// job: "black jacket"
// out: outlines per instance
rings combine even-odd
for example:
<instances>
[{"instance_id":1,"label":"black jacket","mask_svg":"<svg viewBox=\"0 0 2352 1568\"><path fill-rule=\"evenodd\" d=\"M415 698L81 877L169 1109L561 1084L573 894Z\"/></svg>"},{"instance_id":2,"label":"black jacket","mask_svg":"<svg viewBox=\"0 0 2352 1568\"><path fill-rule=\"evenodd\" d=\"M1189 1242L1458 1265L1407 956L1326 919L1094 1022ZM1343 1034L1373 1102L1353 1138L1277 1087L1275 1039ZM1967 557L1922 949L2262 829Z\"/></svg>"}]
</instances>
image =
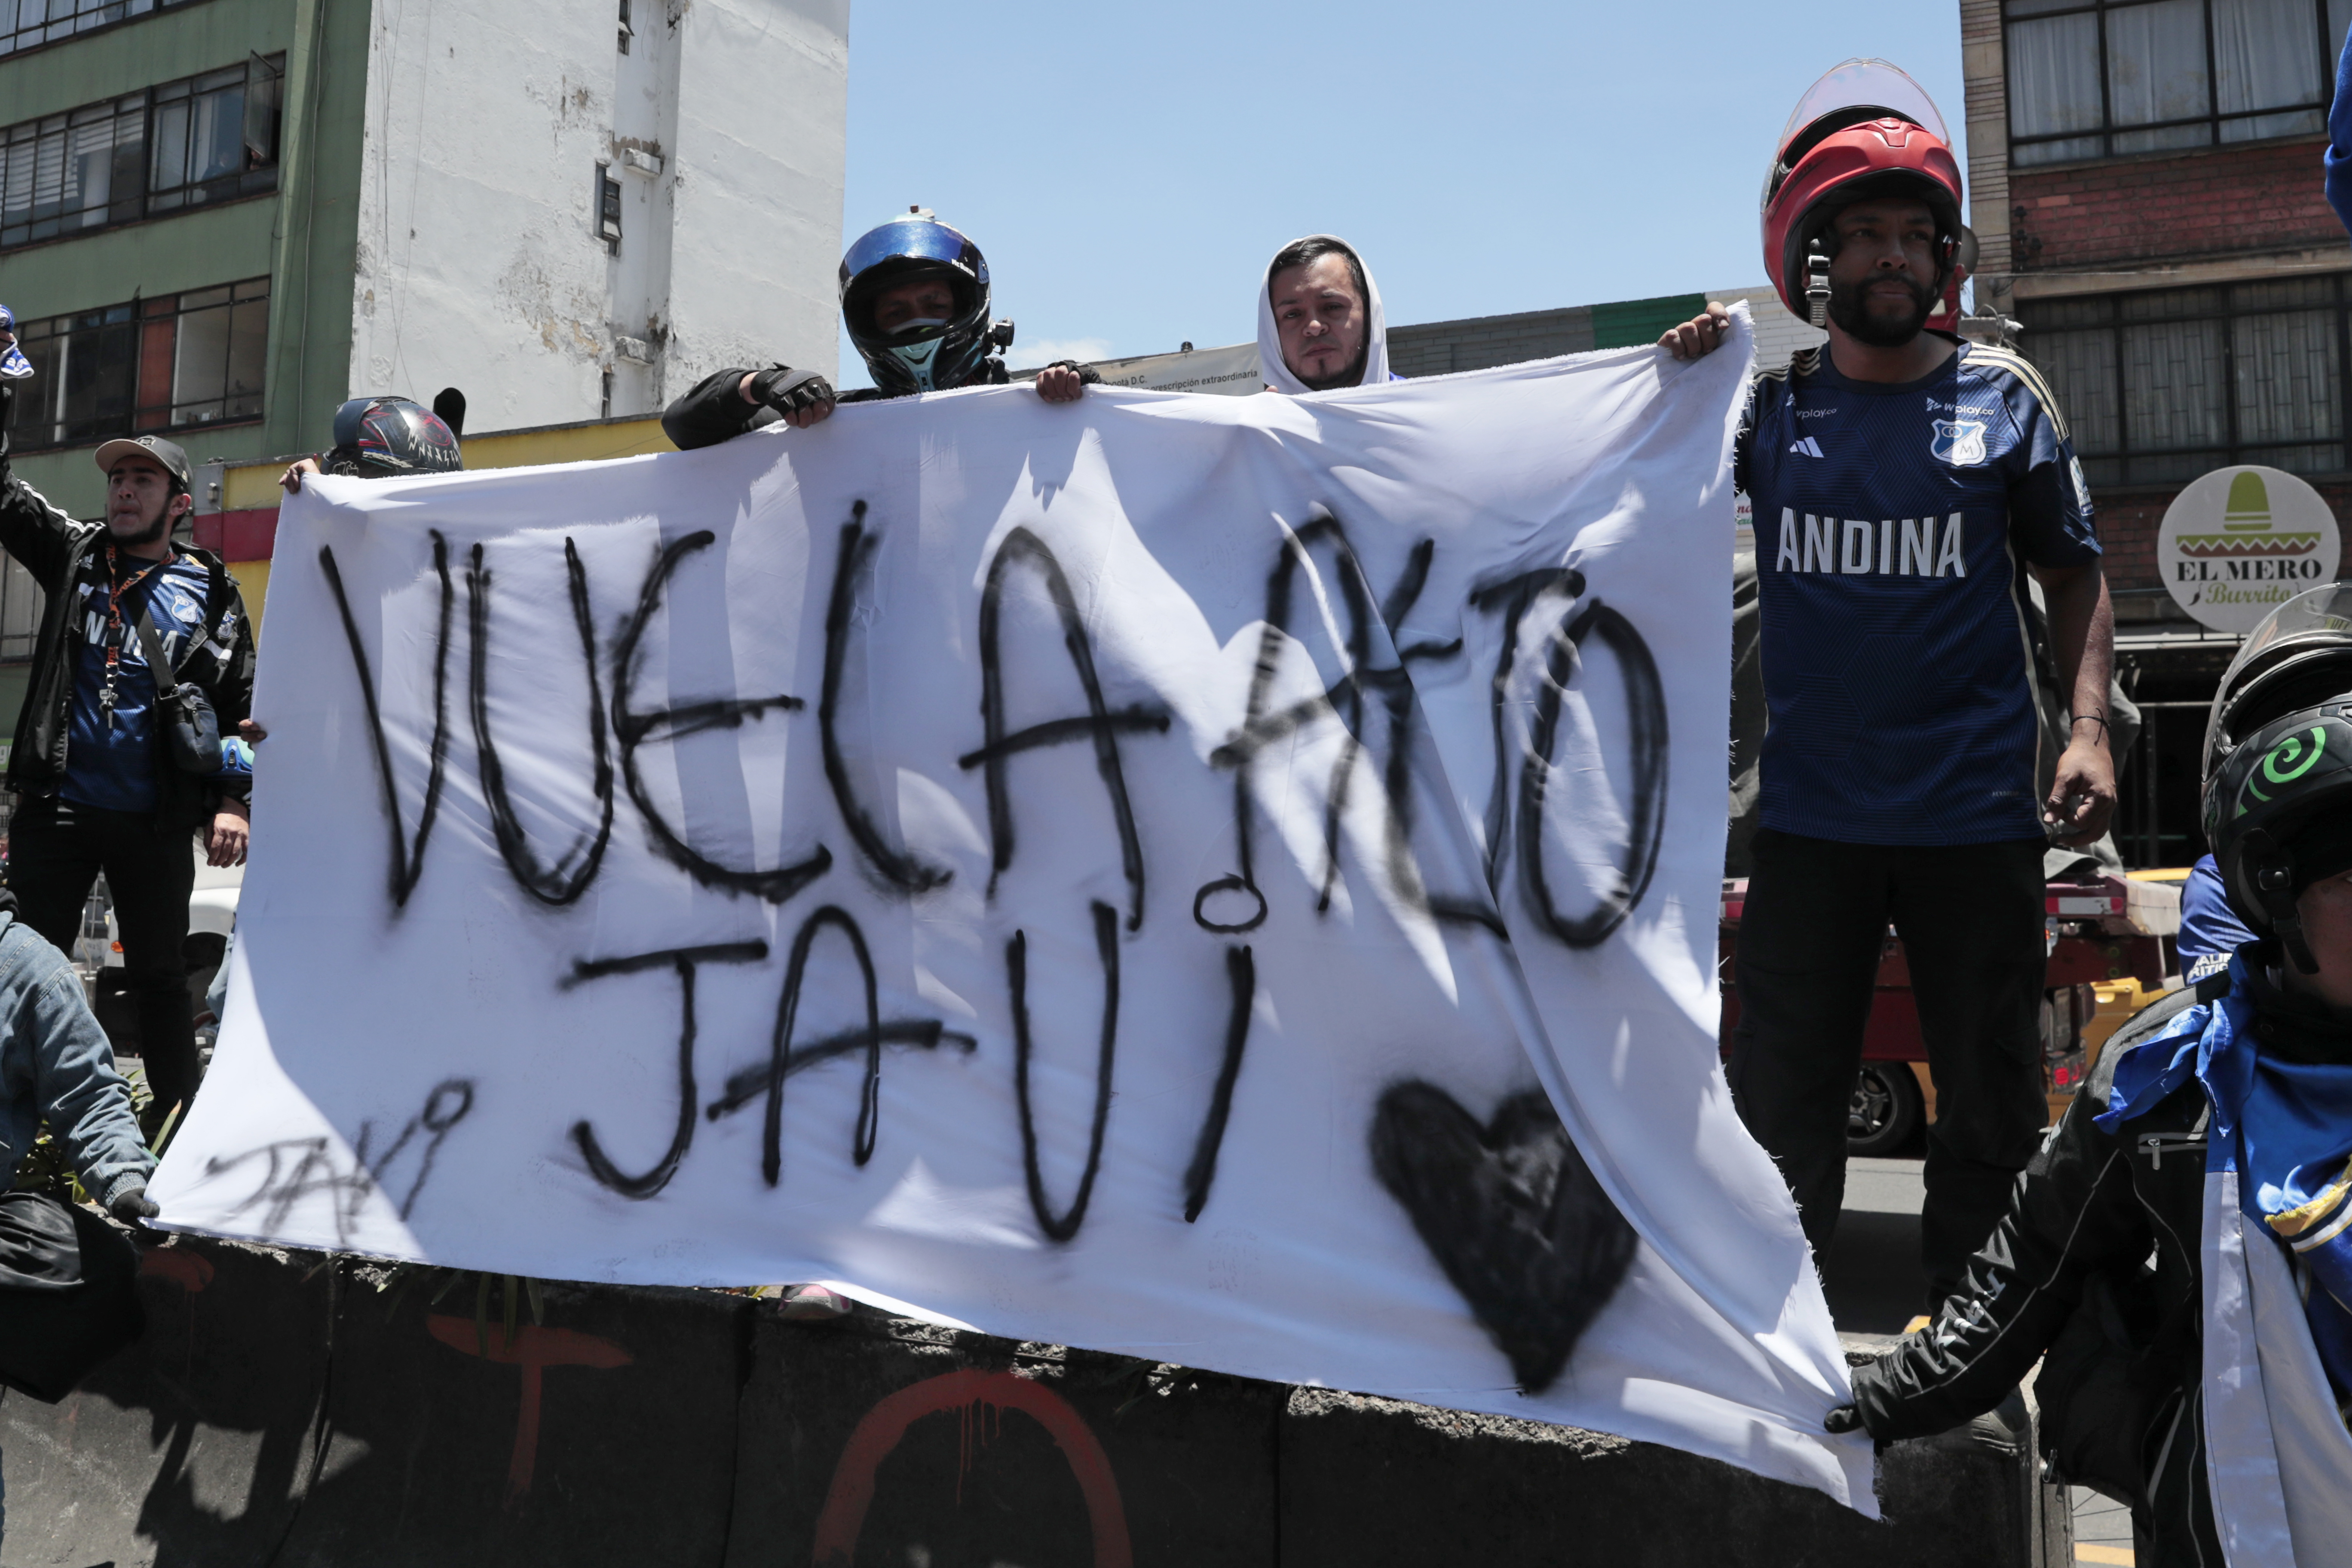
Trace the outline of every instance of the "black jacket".
<instances>
[{"instance_id":1,"label":"black jacket","mask_svg":"<svg viewBox=\"0 0 2352 1568\"><path fill-rule=\"evenodd\" d=\"M30 667L28 692L16 723L5 780L9 788L33 795L54 794L65 779L80 605L77 583L101 580L106 567L102 524L72 521L14 473L0 447L0 546L26 568L44 591L46 601ZM184 657L181 678L205 689L226 736L250 712L254 657L251 629L234 580L212 552L184 548L182 552L205 564L212 582L205 610L208 633L235 627L226 641L212 636ZM166 753L160 723L155 729L159 823L193 831L203 825L224 795L245 795L247 784L226 785L179 770Z\"/></svg>"},{"instance_id":2,"label":"black jacket","mask_svg":"<svg viewBox=\"0 0 2352 1568\"><path fill-rule=\"evenodd\" d=\"M1994 1407L2042 1360L2034 1392L2042 1412L2042 1451L2062 1476L2129 1504L2156 1565L2222 1563L2207 1488L2201 1401L2201 1235L2209 1103L2195 1079L2111 1135L2093 1121L2105 1109L2116 1061L2198 999L2186 988L2143 1010L2111 1040L2095 1071L2016 1184L2009 1211L1930 1326L1854 1374L1855 1405L1868 1431L1881 1440L1942 1432ZM2228 987L2226 974L2198 989L2209 997Z\"/></svg>"},{"instance_id":3,"label":"black jacket","mask_svg":"<svg viewBox=\"0 0 2352 1568\"><path fill-rule=\"evenodd\" d=\"M663 430L676 447L686 451L715 445L753 429L774 423L780 416L776 410L745 402L738 390L742 377L759 367L730 367L707 377L670 405L662 416ZM983 362L982 373L967 384L1006 384L1009 377L1002 361L992 357ZM877 401L910 394L892 394L869 386L837 395L839 403ZM1069 361L1054 362L1078 371L1083 384L1099 384L1100 373Z\"/></svg>"}]
</instances>

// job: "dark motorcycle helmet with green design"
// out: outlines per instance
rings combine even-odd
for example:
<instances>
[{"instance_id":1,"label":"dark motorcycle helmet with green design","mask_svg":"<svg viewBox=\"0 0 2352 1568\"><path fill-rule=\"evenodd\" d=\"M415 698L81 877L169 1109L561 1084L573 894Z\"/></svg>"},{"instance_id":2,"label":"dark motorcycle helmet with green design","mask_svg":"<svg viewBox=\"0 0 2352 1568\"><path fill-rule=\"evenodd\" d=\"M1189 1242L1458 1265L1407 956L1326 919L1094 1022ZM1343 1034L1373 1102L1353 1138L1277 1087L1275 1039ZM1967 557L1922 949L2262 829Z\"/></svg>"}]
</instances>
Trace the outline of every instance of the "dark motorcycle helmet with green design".
<instances>
[{"instance_id":1,"label":"dark motorcycle helmet with green design","mask_svg":"<svg viewBox=\"0 0 2352 1568\"><path fill-rule=\"evenodd\" d=\"M2232 909L2257 935L2273 940L2305 973L2317 969L2303 934L2296 900L2312 883L2352 868L2352 582L2313 588L2281 605L2249 635L2217 690L2206 739L2203 808L2205 834Z\"/></svg>"}]
</instances>

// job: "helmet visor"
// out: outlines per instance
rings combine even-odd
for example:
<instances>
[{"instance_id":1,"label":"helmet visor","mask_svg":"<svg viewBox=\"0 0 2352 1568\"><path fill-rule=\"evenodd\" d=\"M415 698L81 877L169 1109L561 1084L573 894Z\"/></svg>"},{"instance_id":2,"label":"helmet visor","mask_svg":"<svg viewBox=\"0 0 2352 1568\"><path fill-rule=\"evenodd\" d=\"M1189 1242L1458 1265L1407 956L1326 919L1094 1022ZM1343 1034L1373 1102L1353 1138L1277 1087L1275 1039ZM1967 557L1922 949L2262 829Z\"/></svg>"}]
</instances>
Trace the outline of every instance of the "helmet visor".
<instances>
[{"instance_id":1,"label":"helmet visor","mask_svg":"<svg viewBox=\"0 0 2352 1568\"><path fill-rule=\"evenodd\" d=\"M844 256L841 271L845 286L873 267L890 260L928 261L948 266L961 265L970 242L958 232L933 220L908 217L887 223L858 237Z\"/></svg>"},{"instance_id":2,"label":"helmet visor","mask_svg":"<svg viewBox=\"0 0 2352 1568\"><path fill-rule=\"evenodd\" d=\"M2206 773L2212 773L2226 728L2237 728L2244 721L2232 716L2243 687L2272 680L2272 668L2289 661L2305 662L2304 654L2322 648L2352 650L2352 582L2325 584L2298 595L2279 606L2248 634L2217 687L2207 726L2204 754Z\"/></svg>"},{"instance_id":3,"label":"helmet visor","mask_svg":"<svg viewBox=\"0 0 2352 1568\"><path fill-rule=\"evenodd\" d=\"M2293 642L2311 637L2340 647L2352 640L2352 581L2324 584L2298 595L2279 606L2246 637L2218 688L2223 694L2231 691L2242 669Z\"/></svg>"},{"instance_id":4,"label":"helmet visor","mask_svg":"<svg viewBox=\"0 0 2352 1568\"><path fill-rule=\"evenodd\" d=\"M1801 97L1784 127L1776 147L1776 157L1784 160L1790 144L1811 125L1827 116L1859 108L1874 108L1917 124L1948 146L1952 141L1930 96L1907 73L1885 60L1874 58L1849 58L1822 76Z\"/></svg>"}]
</instances>

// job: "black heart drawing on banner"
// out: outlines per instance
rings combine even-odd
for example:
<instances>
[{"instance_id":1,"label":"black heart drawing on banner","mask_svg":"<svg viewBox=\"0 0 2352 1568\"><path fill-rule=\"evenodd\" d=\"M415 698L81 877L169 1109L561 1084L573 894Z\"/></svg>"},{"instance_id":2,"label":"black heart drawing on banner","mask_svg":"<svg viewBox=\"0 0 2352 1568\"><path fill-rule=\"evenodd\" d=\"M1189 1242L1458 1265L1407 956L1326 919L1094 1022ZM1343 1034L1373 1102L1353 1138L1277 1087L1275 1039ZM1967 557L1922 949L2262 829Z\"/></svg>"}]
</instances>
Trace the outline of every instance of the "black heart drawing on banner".
<instances>
[{"instance_id":1,"label":"black heart drawing on banner","mask_svg":"<svg viewBox=\"0 0 2352 1568\"><path fill-rule=\"evenodd\" d=\"M1370 1137L1374 1167L1382 1184L1406 1210L1423 1241L1511 1365L1521 1391L1539 1394L1558 1378L1583 1331L1613 1294L1631 1266L1638 1236L1596 1181L1541 1089L1509 1096L1484 1127L1446 1091L1423 1080L1406 1080L1386 1089L1378 1104Z\"/></svg>"}]
</instances>

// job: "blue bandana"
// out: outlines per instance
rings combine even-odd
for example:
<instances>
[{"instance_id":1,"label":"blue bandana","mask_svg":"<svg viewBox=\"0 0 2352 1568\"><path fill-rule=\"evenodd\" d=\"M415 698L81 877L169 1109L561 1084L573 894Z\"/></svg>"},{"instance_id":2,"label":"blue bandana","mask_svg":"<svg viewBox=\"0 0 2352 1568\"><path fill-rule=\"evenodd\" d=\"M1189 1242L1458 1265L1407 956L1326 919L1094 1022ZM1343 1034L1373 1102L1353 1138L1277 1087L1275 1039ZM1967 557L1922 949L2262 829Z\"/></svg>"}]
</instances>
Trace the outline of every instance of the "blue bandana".
<instances>
[{"instance_id":1,"label":"blue bandana","mask_svg":"<svg viewBox=\"0 0 2352 1568\"><path fill-rule=\"evenodd\" d=\"M0 352L0 379L20 379L29 377L34 374L34 369L19 347L13 341L5 352ZM0 305L0 329L14 334L16 322L12 312L4 305Z\"/></svg>"},{"instance_id":2,"label":"blue bandana","mask_svg":"<svg viewBox=\"0 0 2352 1568\"><path fill-rule=\"evenodd\" d=\"M2110 1135L2196 1078L2213 1109L2206 1169L2238 1173L2242 1211L2290 1247L2296 1260L2315 1344L2340 1398L2352 1393L2352 1063L2294 1063L2257 1050L2246 952L2243 947L2230 960L2231 991L2217 1001L2188 1008L2158 1034L2118 1059L2108 1108L2095 1122Z\"/></svg>"}]
</instances>

